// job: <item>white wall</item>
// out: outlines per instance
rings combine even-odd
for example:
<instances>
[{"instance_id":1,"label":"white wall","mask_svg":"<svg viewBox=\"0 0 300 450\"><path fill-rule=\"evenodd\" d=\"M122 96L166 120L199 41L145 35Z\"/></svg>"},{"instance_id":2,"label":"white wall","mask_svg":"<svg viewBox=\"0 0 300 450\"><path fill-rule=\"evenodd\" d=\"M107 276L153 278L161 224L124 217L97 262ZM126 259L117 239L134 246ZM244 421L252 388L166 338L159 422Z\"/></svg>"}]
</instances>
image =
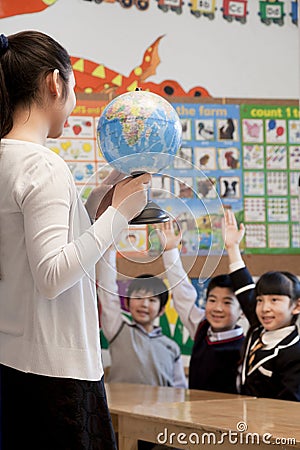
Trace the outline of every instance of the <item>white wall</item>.
<instances>
[{"instance_id":1,"label":"white wall","mask_svg":"<svg viewBox=\"0 0 300 450\"><path fill-rule=\"evenodd\" d=\"M215 97L295 99L299 97L299 55L298 30L289 17L291 0L285 0L285 24L281 27L275 24L268 26L261 23L258 14L259 0L249 0L247 22L243 25L237 22L229 23L223 19L221 11L222 1L216 0L216 19L211 21L204 17L196 18L191 14L186 0L182 15L178 15L173 12L164 13L158 9L156 1L150 0L150 7L146 12L138 11L135 6L125 10L118 4L103 3L99 5L83 0L58 0L54 5L39 13L17 16L1 19L1 33L10 34L23 29L38 29L50 34L61 42L68 50L71 55L93 60L125 75L140 63L145 50L160 35L165 35L158 46L161 62L157 69L157 74L146 80L158 83L166 79L177 80L186 91L197 85L205 87Z\"/></svg>"}]
</instances>

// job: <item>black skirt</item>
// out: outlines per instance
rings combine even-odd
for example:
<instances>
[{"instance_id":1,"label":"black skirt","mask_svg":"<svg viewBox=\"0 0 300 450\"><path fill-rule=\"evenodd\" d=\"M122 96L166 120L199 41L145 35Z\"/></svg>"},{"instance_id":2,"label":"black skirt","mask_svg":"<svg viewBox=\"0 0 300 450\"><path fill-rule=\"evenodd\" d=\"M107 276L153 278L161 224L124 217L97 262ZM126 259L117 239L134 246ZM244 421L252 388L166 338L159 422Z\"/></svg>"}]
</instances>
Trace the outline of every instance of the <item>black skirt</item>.
<instances>
[{"instance_id":1,"label":"black skirt","mask_svg":"<svg viewBox=\"0 0 300 450\"><path fill-rule=\"evenodd\" d=\"M23 372L4 366L0 365L1 422L0 437L2 433L2 450L16 450L26 448L33 450L117 450L114 432L108 408L103 379L99 381L84 381L65 378L59 378L43 376Z\"/></svg>"}]
</instances>

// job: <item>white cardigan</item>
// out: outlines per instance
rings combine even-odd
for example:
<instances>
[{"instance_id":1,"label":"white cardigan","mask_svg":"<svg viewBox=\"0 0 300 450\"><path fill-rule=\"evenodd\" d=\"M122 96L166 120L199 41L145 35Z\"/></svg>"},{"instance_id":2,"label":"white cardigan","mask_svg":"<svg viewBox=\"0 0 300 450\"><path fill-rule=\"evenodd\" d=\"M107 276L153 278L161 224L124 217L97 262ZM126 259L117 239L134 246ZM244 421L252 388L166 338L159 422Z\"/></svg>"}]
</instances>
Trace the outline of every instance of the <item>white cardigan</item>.
<instances>
[{"instance_id":1,"label":"white cardigan","mask_svg":"<svg viewBox=\"0 0 300 450\"><path fill-rule=\"evenodd\" d=\"M95 283L95 264L111 244L127 226L127 220L111 206L91 227L89 218L84 206L78 197L73 177L66 164L59 156L45 147L30 142L2 139L0 147L0 296L0 363L24 371L49 376L91 380L99 380L103 373L101 359Z\"/></svg>"}]
</instances>

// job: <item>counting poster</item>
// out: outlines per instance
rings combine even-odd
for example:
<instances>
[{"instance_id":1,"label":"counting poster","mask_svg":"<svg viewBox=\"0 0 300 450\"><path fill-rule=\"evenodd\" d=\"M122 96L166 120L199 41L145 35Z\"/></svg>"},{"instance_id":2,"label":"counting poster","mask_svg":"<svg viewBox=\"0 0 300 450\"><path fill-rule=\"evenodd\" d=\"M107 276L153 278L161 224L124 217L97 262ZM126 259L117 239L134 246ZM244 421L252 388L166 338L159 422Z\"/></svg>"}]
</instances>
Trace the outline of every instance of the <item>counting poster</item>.
<instances>
[{"instance_id":1,"label":"counting poster","mask_svg":"<svg viewBox=\"0 0 300 450\"><path fill-rule=\"evenodd\" d=\"M299 109L293 106L259 105L241 105L240 112L241 116L242 154L244 197L244 221L246 229L245 238L246 253L300 253L300 239L298 189L300 170L300 132Z\"/></svg>"}]
</instances>

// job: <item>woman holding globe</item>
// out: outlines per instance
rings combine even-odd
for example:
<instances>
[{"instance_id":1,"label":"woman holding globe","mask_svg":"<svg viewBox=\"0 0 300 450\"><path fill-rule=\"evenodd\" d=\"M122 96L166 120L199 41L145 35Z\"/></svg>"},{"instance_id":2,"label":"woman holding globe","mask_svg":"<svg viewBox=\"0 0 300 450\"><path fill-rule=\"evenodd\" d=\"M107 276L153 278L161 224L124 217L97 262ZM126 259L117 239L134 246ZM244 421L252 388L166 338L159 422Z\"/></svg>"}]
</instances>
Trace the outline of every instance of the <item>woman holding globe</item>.
<instances>
[{"instance_id":1,"label":"woman holding globe","mask_svg":"<svg viewBox=\"0 0 300 450\"><path fill-rule=\"evenodd\" d=\"M146 189L151 177L147 173L135 179L130 177L118 183L114 190L111 204L98 219L94 221L99 204L110 186L101 186L93 191L85 207L78 198L73 178L65 162L45 146L46 139L60 137L65 122L75 105L74 78L69 56L65 49L51 37L36 31L26 31L8 36L0 35L0 268L0 365L3 450L26 448L33 450L57 450L99 448L106 450L117 449L107 405L103 381L95 284L95 265L112 243L127 226L128 222L142 211L147 201ZM105 183L115 184L111 177Z\"/></svg>"}]
</instances>

